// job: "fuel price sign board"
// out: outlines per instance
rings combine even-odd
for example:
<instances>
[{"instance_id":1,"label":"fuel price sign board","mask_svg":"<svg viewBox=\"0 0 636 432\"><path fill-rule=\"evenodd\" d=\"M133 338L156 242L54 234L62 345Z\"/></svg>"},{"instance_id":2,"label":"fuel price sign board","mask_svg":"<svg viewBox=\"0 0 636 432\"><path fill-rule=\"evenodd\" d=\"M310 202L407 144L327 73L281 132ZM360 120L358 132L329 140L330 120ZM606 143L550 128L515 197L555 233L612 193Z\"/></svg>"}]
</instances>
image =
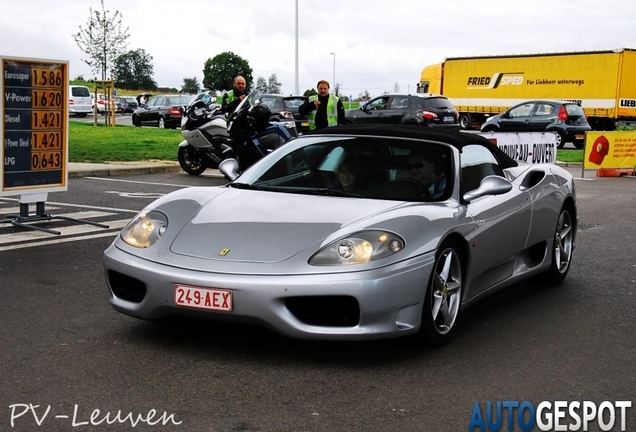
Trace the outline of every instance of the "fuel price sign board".
<instances>
[{"instance_id":1,"label":"fuel price sign board","mask_svg":"<svg viewBox=\"0 0 636 432\"><path fill-rule=\"evenodd\" d=\"M2 140L0 171L0 196L9 195L62 191L67 189L68 177L67 167L68 153L68 61L0 57L1 66L0 87L2 89L0 133Z\"/></svg>"}]
</instances>

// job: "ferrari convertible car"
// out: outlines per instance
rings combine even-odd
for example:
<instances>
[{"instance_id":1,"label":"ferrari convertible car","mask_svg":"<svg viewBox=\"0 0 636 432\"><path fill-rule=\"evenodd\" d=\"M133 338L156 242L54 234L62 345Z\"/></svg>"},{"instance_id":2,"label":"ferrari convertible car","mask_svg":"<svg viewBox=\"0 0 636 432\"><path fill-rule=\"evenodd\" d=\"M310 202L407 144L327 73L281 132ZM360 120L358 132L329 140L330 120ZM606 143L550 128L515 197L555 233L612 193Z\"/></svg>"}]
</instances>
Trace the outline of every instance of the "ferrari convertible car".
<instances>
[{"instance_id":1,"label":"ferrari convertible car","mask_svg":"<svg viewBox=\"0 0 636 432\"><path fill-rule=\"evenodd\" d=\"M219 168L232 180L225 186L185 188L158 199L140 212L105 251L103 263L112 306L119 312L149 321L173 314L230 322L257 324L289 337L309 339L358 340L396 337L420 332L430 344L443 344L452 337L462 310L485 295L535 275L555 284L563 281L569 270L576 237L577 209L572 175L555 165L527 165L515 162L480 135L399 126L348 125L313 131L284 144L241 174L234 159L226 159ZM433 173L425 183L413 173L424 168Z\"/></svg>"}]
</instances>

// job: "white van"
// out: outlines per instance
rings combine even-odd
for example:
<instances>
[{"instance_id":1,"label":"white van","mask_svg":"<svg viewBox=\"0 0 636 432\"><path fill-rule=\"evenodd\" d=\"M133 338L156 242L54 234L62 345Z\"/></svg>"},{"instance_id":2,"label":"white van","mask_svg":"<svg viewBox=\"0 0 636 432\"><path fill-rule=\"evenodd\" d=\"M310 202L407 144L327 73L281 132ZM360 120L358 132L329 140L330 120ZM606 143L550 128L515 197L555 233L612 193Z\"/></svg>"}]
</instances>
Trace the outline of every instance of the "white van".
<instances>
[{"instance_id":1,"label":"white van","mask_svg":"<svg viewBox=\"0 0 636 432\"><path fill-rule=\"evenodd\" d=\"M91 96L89 88L85 86L73 85L69 85L69 114L79 117L86 117L87 115L92 113L92 109Z\"/></svg>"}]
</instances>

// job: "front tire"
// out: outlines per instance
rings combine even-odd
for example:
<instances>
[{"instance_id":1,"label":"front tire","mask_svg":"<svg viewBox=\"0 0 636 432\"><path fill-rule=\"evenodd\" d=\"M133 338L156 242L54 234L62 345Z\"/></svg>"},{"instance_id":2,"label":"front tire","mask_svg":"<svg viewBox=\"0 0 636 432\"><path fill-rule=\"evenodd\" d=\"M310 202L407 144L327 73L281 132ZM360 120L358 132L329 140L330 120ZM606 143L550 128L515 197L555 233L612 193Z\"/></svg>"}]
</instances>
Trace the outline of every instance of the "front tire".
<instances>
[{"instance_id":1,"label":"front tire","mask_svg":"<svg viewBox=\"0 0 636 432\"><path fill-rule=\"evenodd\" d=\"M178 160L181 167L185 172L191 175L200 175L205 171L207 167L201 155L190 146L178 147Z\"/></svg>"},{"instance_id":2,"label":"front tire","mask_svg":"<svg viewBox=\"0 0 636 432\"><path fill-rule=\"evenodd\" d=\"M448 342L453 336L461 306L463 274L463 261L458 245L452 240L447 240L441 245L436 255L433 271L429 281L424 302L420 332L425 339L425 343L436 346L440 346Z\"/></svg>"},{"instance_id":3,"label":"front tire","mask_svg":"<svg viewBox=\"0 0 636 432\"><path fill-rule=\"evenodd\" d=\"M136 127L141 127L141 123L138 117L139 116L133 115L132 120L132 124Z\"/></svg>"},{"instance_id":4,"label":"front tire","mask_svg":"<svg viewBox=\"0 0 636 432\"><path fill-rule=\"evenodd\" d=\"M560 284L566 277L569 271L574 245L575 226L573 224L574 217L572 208L566 205L560 212L555 231L554 240L551 257L551 267L543 275L543 281L555 285Z\"/></svg>"}]
</instances>

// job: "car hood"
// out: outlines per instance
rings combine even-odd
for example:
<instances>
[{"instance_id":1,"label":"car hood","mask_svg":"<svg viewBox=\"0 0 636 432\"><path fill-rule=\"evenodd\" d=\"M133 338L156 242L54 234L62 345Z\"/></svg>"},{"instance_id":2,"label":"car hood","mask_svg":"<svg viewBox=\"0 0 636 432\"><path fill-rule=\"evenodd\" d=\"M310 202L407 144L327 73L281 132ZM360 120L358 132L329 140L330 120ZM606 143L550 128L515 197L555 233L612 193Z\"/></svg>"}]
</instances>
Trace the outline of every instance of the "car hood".
<instances>
[{"instance_id":1,"label":"car hood","mask_svg":"<svg viewBox=\"0 0 636 432\"><path fill-rule=\"evenodd\" d=\"M319 249L323 242L334 240L340 236L338 232L349 224L385 211L402 203L394 201L366 200L351 198L327 197L256 191L228 189L207 203L189 220L175 238L170 247L171 253L210 260L269 263L283 261L311 247L311 254Z\"/></svg>"}]
</instances>

